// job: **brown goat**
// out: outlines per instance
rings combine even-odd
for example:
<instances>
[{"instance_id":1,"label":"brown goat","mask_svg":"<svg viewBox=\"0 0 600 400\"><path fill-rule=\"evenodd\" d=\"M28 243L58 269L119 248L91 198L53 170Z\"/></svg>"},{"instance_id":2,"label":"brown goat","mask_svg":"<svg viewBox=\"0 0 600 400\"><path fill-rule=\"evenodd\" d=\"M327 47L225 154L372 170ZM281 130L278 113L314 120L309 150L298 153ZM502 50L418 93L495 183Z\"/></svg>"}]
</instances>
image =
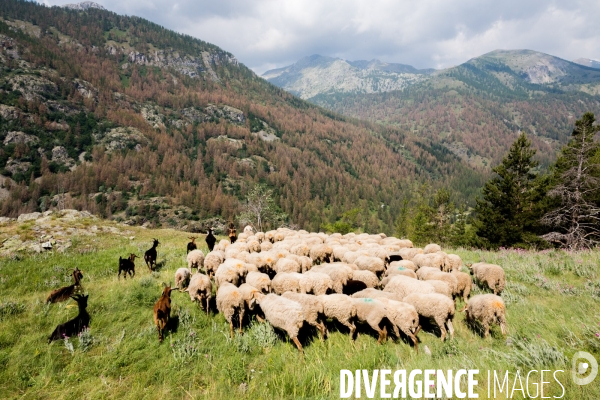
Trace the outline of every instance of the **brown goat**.
<instances>
[{"instance_id":1,"label":"brown goat","mask_svg":"<svg viewBox=\"0 0 600 400\"><path fill-rule=\"evenodd\" d=\"M90 321L90 316L86 309L87 305L88 295L76 295L71 297L78 303L79 313L75 318L57 326L48 339L48 344L55 340L59 340L78 335L80 333L87 327L89 327Z\"/></svg>"},{"instance_id":2,"label":"brown goat","mask_svg":"<svg viewBox=\"0 0 600 400\"><path fill-rule=\"evenodd\" d=\"M233 223L231 223L229 224L228 235L229 239L232 244L237 240L237 231Z\"/></svg>"},{"instance_id":3,"label":"brown goat","mask_svg":"<svg viewBox=\"0 0 600 400\"><path fill-rule=\"evenodd\" d=\"M166 286L163 290L162 294L154 306L154 321L157 327L158 334L159 338L159 342L163 342L163 332L166 327L168 322L170 318L171 302L170 294L172 290L170 286Z\"/></svg>"},{"instance_id":4,"label":"brown goat","mask_svg":"<svg viewBox=\"0 0 600 400\"><path fill-rule=\"evenodd\" d=\"M153 271L153 266L156 266L157 253L156 248L160 243L159 243L158 239L153 239L153 243L152 248L146 251L144 255L144 259L150 271Z\"/></svg>"},{"instance_id":5,"label":"brown goat","mask_svg":"<svg viewBox=\"0 0 600 400\"><path fill-rule=\"evenodd\" d=\"M132 279L135 275L135 266L134 262L135 258L140 256L134 255L136 254L131 253L129 257L130 258L119 258L119 267L118 278L120 279L121 272L123 272L124 278L126 279L128 272Z\"/></svg>"},{"instance_id":6,"label":"brown goat","mask_svg":"<svg viewBox=\"0 0 600 400\"><path fill-rule=\"evenodd\" d=\"M191 240L187 245L187 253L188 253L193 250L196 250L197 248L197 246L195 242L196 237L189 237L190 241Z\"/></svg>"},{"instance_id":7,"label":"brown goat","mask_svg":"<svg viewBox=\"0 0 600 400\"><path fill-rule=\"evenodd\" d=\"M68 286L53 290L46 299L46 303L52 303L61 302L66 300L72 296L75 292L81 290L81 286L80 281L83 277L82 272L76 267L72 274L74 280L74 284Z\"/></svg>"}]
</instances>

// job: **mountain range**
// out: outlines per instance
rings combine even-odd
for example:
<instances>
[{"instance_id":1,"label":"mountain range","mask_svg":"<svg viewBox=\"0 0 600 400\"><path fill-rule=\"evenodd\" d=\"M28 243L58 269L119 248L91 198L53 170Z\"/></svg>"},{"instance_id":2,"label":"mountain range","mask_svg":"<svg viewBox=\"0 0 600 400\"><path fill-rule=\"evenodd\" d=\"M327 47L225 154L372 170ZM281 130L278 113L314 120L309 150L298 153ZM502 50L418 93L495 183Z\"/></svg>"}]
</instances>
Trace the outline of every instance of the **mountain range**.
<instances>
[{"instance_id":1,"label":"mountain range","mask_svg":"<svg viewBox=\"0 0 600 400\"><path fill-rule=\"evenodd\" d=\"M600 113L600 71L594 61L582 59L572 62L532 50L497 50L469 60L458 66L442 70L419 70L400 64L384 64L377 61L356 63L319 56L308 57L291 66L265 72L264 78L290 92L333 111L352 117L393 126L441 145L475 168L487 168L498 163L520 131L527 131L532 138L543 166L553 162L557 152L568 139L575 120L586 111ZM375 75L383 77L379 86L373 84ZM402 66L398 68L378 69L378 65Z\"/></svg>"}]
</instances>

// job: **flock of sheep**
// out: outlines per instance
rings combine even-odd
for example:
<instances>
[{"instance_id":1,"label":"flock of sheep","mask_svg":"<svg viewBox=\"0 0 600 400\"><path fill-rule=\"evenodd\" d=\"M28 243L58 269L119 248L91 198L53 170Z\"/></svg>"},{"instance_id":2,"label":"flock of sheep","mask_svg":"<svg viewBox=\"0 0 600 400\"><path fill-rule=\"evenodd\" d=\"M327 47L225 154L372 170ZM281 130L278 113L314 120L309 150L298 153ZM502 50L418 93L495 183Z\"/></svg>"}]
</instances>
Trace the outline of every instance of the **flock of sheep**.
<instances>
[{"instance_id":1,"label":"flock of sheep","mask_svg":"<svg viewBox=\"0 0 600 400\"><path fill-rule=\"evenodd\" d=\"M417 335L421 328L420 321L430 319L440 328L442 341L448 333L454 335L452 323L458 299L463 298L467 322L472 326L478 321L487 338L491 324L499 324L502 332L506 334L505 305L500 295L506 282L503 269L498 265L479 263L468 266L476 281L494 293L469 297L472 284L471 275L461 271L462 261L458 255L444 253L438 245L431 244L422 249L413 247L413 242L383 235L312 233L281 228L273 231L254 233L251 227L247 227L236 240L221 240L206 256L201 250L193 249L187 255L188 267L176 270L174 288L188 292L192 301L197 301L208 314L215 285L217 310L228 320L232 336L235 324L241 334L245 316L254 315L259 321L265 319L274 327L285 331L301 352L303 348L297 338L300 328L306 323L317 328L322 339L328 335L325 320L332 319L347 327L353 340L356 332L356 323L366 324L378 334L378 344L386 340L389 328L399 338L401 332L408 337L418 352ZM157 325L161 339L163 330Z\"/></svg>"},{"instance_id":2,"label":"flock of sheep","mask_svg":"<svg viewBox=\"0 0 600 400\"><path fill-rule=\"evenodd\" d=\"M423 321L429 319L440 328L442 342L448 334L454 336L453 320L457 302L463 299L467 324L473 328L480 324L484 337L488 337L491 324L499 324L502 334L506 335L506 307L500 295L505 285L505 273L499 265L483 263L468 265L471 275L461 271L463 264L459 256L443 252L437 244L431 244L422 249L414 247L410 240L387 237L383 234L336 234L312 233L281 228L273 231L254 233L251 227L246 227L239 237L233 235L217 244L211 229L207 235L208 255L197 249L194 236L187 246L187 268L176 269L174 287L166 286L154 307L154 321L161 341L170 316L171 306L170 294L173 289L184 291L209 314L214 285L216 286L216 307L229 323L232 337L235 325L242 334L245 318L252 315L262 322L267 321L274 327L285 331L301 353L303 348L298 339L298 332L305 323L315 327L323 340L329 335L325 323L327 319L335 320L349 329L350 337L355 339L357 323L366 324L378 335L378 344L386 341L389 329L398 339L404 334L418 351L418 336ZM83 276L77 268L73 275L75 284L53 291L46 302L62 301L72 297L78 302L80 313L76 318L58 326L49 338L49 342L79 333L90 323L86 309L88 296L72 295L81 291L80 280ZM135 277L135 254L131 254L129 258L119 258L119 275ZM143 256L150 271L156 264L158 240L153 238L153 245ZM469 300L472 283L471 274L480 285L494 293L473 296Z\"/></svg>"}]
</instances>

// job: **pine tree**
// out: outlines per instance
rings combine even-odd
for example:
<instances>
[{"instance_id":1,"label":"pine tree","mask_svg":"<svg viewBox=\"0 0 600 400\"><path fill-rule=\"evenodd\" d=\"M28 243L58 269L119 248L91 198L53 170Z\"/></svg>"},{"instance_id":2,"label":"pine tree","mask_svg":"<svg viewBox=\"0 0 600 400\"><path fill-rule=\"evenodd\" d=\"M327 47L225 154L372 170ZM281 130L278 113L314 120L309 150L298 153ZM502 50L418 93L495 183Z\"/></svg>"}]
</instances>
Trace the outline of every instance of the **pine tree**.
<instances>
[{"instance_id":1,"label":"pine tree","mask_svg":"<svg viewBox=\"0 0 600 400\"><path fill-rule=\"evenodd\" d=\"M553 231L541 236L545 239L570 249L590 248L600 243L600 209L597 204L600 194L600 144L593 139L596 133L600 131L600 126L595 125L594 113L588 112L576 121L571 140L563 149L554 167L553 182L547 196L557 201L555 207L543 216L542 223L552 228Z\"/></svg>"},{"instance_id":2,"label":"pine tree","mask_svg":"<svg viewBox=\"0 0 600 400\"><path fill-rule=\"evenodd\" d=\"M483 241L484 246L495 248L500 247L527 246L532 239L531 232L535 231L535 212L534 201L536 193L535 175L533 170L539 163L533 159L536 152L531 146L531 142L527 137L525 133L521 133L510 149L508 153L503 159L502 163L493 169L497 175L485 184L483 191L483 199L477 198L475 207L476 217L475 225L477 234Z\"/></svg>"}]
</instances>

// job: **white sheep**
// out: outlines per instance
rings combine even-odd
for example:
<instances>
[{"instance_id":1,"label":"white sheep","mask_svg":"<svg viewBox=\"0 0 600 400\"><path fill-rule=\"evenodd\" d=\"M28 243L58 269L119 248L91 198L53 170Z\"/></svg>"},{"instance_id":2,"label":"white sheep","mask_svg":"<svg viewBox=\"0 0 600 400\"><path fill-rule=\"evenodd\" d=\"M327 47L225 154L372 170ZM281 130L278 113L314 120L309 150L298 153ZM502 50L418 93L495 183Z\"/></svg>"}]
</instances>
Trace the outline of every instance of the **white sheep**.
<instances>
[{"instance_id":1,"label":"white sheep","mask_svg":"<svg viewBox=\"0 0 600 400\"><path fill-rule=\"evenodd\" d=\"M389 281L385 287L383 291L386 292L390 292L396 294L398 298L403 300L406 296L412 293L436 293L435 288L429 283L401 275L394 275Z\"/></svg>"},{"instance_id":2,"label":"white sheep","mask_svg":"<svg viewBox=\"0 0 600 400\"><path fill-rule=\"evenodd\" d=\"M352 276L353 280L362 282L369 288L374 288L379 287L380 282L376 275L372 272L367 270L356 270L358 271L353 271Z\"/></svg>"},{"instance_id":3,"label":"white sheep","mask_svg":"<svg viewBox=\"0 0 600 400\"><path fill-rule=\"evenodd\" d=\"M418 254L423 254L423 249L410 247L411 248L407 247L408 248L401 248L397 253L401 256L403 260L413 260L414 257Z\"/></svg>"},{"instance_id":4,"label":"white sheep","mask_svg":"<svg viewBox=\"0 0 600 400\"><path fill-rule=\"evenodd\" d=\"M399 260L401 261L396 261L390 262L390 263L386 271L387 275L387 271L396 267L402 267L409 270L416 271L418 268L414 262L410 260Z\"/></svg>"},{"instance_id":5,"label":"white sheep","mask_svg":"<svg viewBox=\"0 0 600 400\"><path fill-rule=\"evenodd\" d=\"M311 271L300 275L299 283L300 285L300 293L311 293L315 295L320 295L325 294L333 289L333 280L326 273Z\"/></svg>"},{"instance_id":6,"label":"white sheep","mask_svg":"<svg viewBox=\"0 0 600 400\"><path fill-rule=\"evenodd\" d=\"M463 298L464 301L467 302L472 288L472 281L470 275L459 270L453 270L450 274L454 275L457 280L458 284L457 289L457 295Z\"/></svg>"},{"instance_id":7,"label":"white sheep","mask_svg":"<svg viewBox=\"0 0 600 400\"><path fill-rule=\"evenodd\" d=\"M469 266L470 272L478 282L486 284L488 288L492 290L494 294L499 295L504 290L505 284L505 274L503 269L499 265L484 263L476 263Z\"/></svg>"},{"instance_id":8,"label":"white sheep","mask_svg":"<svg viewBox=\"0 0 600 400\"><path fill-rule=\"evenodd\" d=\"M249 267L255 270L257 270L253 264L248 264L241 260L231 258L224 261L217 269L215 273L215 282L218 288L224 282L228 282L232 283L237 287L243 278L244 279L247 273Z\"/></svg>"},{"instance_id":9,"label":"white sheep","mask_svg":"<svg viewBox=\"0 0 600 400\"><path fill-rule=\"evenodd\" d=\"M198 249L196 249L191 251L187 254L187 258L188 268L191 271L192 268L196 268L198 272L200 272L200 268L205 266L204 265L205 257L203 252Z\"/></svg>"},{"instance_id":10,"label":"white sheep","mask_svg":"<svg viewBox=\"0 0 600 400\"><path fill-rule=\"evenodd\" d=\"M353 298L354 304L356 308L356 312L357 320L368 324L371 328L377 332L379 336L378 339L377 344L381 344L382 341L385 342L387 335L387 329L385 325L381 326L387 318L387 312L384 304L376 299L370 298Z\"/></svg>"},{"instance_id":11,"label":"white sheep","mask_svg":"<svg viewBox=\"0 0 600 400\"><path fill-rule=\"evenodd\" d=\"M212 277L216 271L220 264L222 264L225 259L224 252L218 250L214 250L206 255L204 259L204 266L206 274L210 277Z\"/></svg>"},{"instance_id":12,"label":"white sheep","mask_svg":"<svg viewBox=\"0 0 600 400\"><path fill-rule=\"evenodd\" d=\"M313 295L290 292L286 292L281 296L297 302L302 306L305 321L310 325L316 327L320 333L321 339L324 339L327 335L327 330L321 318L323 314L323 304L317 297Z\"/></svg>"},{"instance_id":13,"label":"white sheep","mask_svg":"<svg viewBox=\"0 0 600 400\"><path fill-rule=\"evenodd\" d=\"M333 251L332 247L326 244L321 244L319 245L315 245L311 247L309 256L315 264L319 264L332 261L332 255Z\"/></svg>"},{"instance_id":14,"label":"white sheep","mask_svg":"<svg viewBox=\"0 0 600 400\"><path fill-rule=\"evenodd\" d=\"M233 339L233 324L234 318L237 317L239 321L239 332L242 333L242 323L245 312L245 302L242 294L236 286L228 282L223 282L218 288L216 296L217 308L224 316L230 325L230 334Z\"/></svg>"},{"instance_id":15,"label":"white sheep","mask_svg":"<svg viewBox=\"0 0 600 400\"><path fill-rule=\"evenodd\" d=\"M470 299L463 310L466 314L466 319L467 323L472 324L476 321L480 322L484 331L484 338L488 337L491 324L497 323L500 327L503 335L506 335L507 331L506 316L506 307L503 299L499 296L492 294L479 294L481 295L476 295Z\"/></svg>"},{"instance_id":16,"label":"white sheep","mask_svg":"<svg viewBox=\"0 0 600 400\"><path fill-rule=\"evenodd\" d=\"M343 294L332 294L328 295L321 295L316 297L322 302L324 315L328 318L334 319L350 329L350 336L353 337L356 330L356 327L354 323L357 311L353 299Z\"/></svg>"},{"instance_id":17,"label":"white sheep","mask_svg":"<svg viewBox=\"0 0 600 400\"><path fill-rule=\"evenodd\" d=\"M395 335L399 338L400 336L399 330L409 337L412 341L416 352L418 353L418 340L416 336L420 330L419 319L419 315L416 310L415 307L407 303L384 297L378 297L377 299L385 305L388 320L392 323Z\"/></svg>"},{"instance_id":18,"label":"white sheep","mask_svg":"<svg viewBox=\"0 0 600 400\"><path fill-rule=\"evenodd\" d=\"M175 287L181 291L189 285L191 274L191 270L187 268L178 268L175 273L174 284L175 282Z\"/></svg>"},{"instance_id":19,"label":"white sheep","mask_svg":"<svg viewBox=\"0 0 600 400\"><path fill-rule=\"evenodd\" d=\"M425 248L423 250L424 254L436 253L437 252L442 251L441 247L437 244L432 243L425 246Z\"/></svg>"},{"instance_id":20,"label":"white sheep","mask_svg":"<svg viewBox=\"0 0 600 400\"><path fill-rule=\"evenodd\" d=\"M189 293L191 301L198 301L201 307L205 307L207 314L209 313L209 303L212 296L212 284L208 276L200 273L196 273L191 276L190 282L186 291Z\"/></svg>"},{"instance_id":21,"label":"white sheep","mask_svg":"<svg viewBox=\"0 0 600 400\"><path fill-rule=\"evenodd\" d=\"M246 282L256 288L260 291L264 293L269 293L271 290L271 280L267 274L259 272L252 271L247 274L246 278Z\"/></svg>"},{"instance_id":22,"label":"white sheep","mask_svg":"<svg viewBox=\"0 0 600 400\"><path fill-rule=\"evenodd\" d=\"M296 261L290 258L280 258L274 263L273 270L277 273L290 272L294 272L301 273L302 269L301 265Z\"/></svg>"},{"instance_id":23,"label":"white sheep","mask_svg":"<svg viewBox=\"0 0 600 400\"><path fill-rule=\"evenodd\" d=\"M354 264L361 270L367 270L372 272L375 274L382 274L385 270L385 263L381 259L377 257L367 256L360 256L355 259Z\"/></svg>"},{"instance_id":24,"label":"white sheep","mask_svg":"<svg viewBox=\"0 0 600 400\"><path fill-rule=\"evenodd\" d=\"M446 269L446 272L459 271L460 271L463 264L462 260L459 255L453 254L449 254L447 255L449 263L449 264Z\"/></svg>"},{"instance_id":25,"label":"white sheep","mask_svg":"<svg viewBox=\"0 0 600 400\"><path fill-rule=\"evenodd\" d=\"M452 323L455 312L455 303L448 297L438 293L429 293L425 294L421 293L413 293L403 298L403 302L413 305L420 316L433 319L440 329L441 333L441 340L444 341L446 334L446 326L450 334L451 340L454 336L454 329Z\"/></svg>"},{"instance_id":26,"label":"white sheep","mask_svg":"<svg viewBox=\"0 0 600 400\"><path fill-rule=\"evenodd\" d=\"M296 292L300 292L300 282L302 278L302 274L298 273L278 273L271 281L271 287L273 292L280 295L287 291Z\"/></svg>"},{"instance_id":27,"label":"white sheep","mask_svg":"<svg viewBox=\"0 0 600 400\"><path fill-rule=\"evenodd\" d=\"M303 352L302 347L297 338L298 333L304 322L304 313L302 307L298 302L273 294L260 295L258 302L264 314L267 321L274 327L286 331L288 335L298 348L299 352Z\"/></svg>"},{"instance_id":28,"label":"white sheep","mask_svg":"<svg viewBox=\"0 0 600 400\"><path fill-rule=\"evenodd\" d=\"M385 292L377 289L371 288L366 289L362 290L351 295L352 298L385 298L393 300L400 301L399 297L395 294L390 292Z\"/></svg>"},{"instance_id":29,"label":"white sheep","mask_svg":"<svg viewBox=\"0 0 600 400\"><path fill-rule=\"evenodd\" d=\"M351 267L346 264L338 263L333 263L331 264L322 264L318 266L315 266L310 270L316 272L321 272L327 274L331 278L333 285L333 291L342 295L344 286L347 284L348 280L352 279L353 271Z\"/></svg>"},{"instance_id":30,"label":"white sheep","mask_svg":"<svg viewBox=\"0 0 600 400\"><path fill-rule=\"evenodd\" d=\"M431 267L422 267L415 273L419 279L428 281L433 280L438 280L446 282L450 288L451 296L455 296L458 292L458 282L455 275L446 272L442 272L438 269Z\"/></svg>"}]
</instances>

